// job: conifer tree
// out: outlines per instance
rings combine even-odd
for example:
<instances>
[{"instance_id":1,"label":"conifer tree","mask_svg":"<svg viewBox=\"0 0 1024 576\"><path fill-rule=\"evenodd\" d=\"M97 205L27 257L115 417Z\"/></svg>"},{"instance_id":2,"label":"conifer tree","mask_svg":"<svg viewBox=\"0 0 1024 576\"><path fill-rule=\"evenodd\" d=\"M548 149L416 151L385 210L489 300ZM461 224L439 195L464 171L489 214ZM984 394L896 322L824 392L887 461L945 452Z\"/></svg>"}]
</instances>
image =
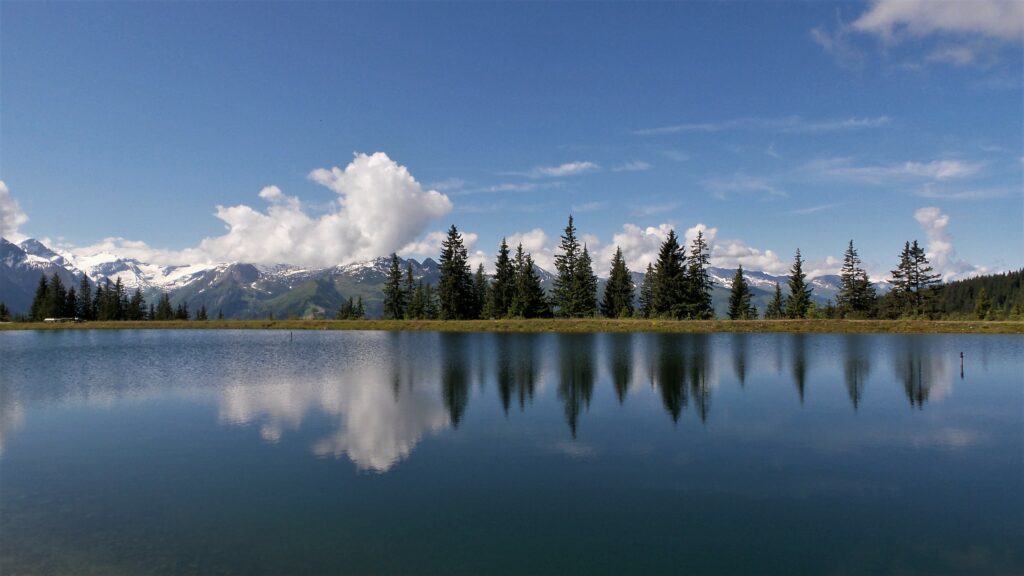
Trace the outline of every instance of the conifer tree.
<instances>
[{"instance_id":1,"label":"conifer tree","mask_svg":"<svg viewBox=\"0 0 1024 576\"><path fill-rule=\"evenodd\" d=\"M197 311L195 319L198 321L207 321L208 319L207 309L206 309L205 305L201 305L198 311Z\"/></svg>"},{"instance_id":2,"label":"conifer tree","mask_svg":"<svg viewBox=\"0 0 1024 576\"><path fill-rule=\"evenodd\" d=\"M339 320L348 320L353 319L356 309L354 299L351 295L347 300L343 302L336 314L335 318Z\"/></svg>"},{"instance_id":3,"label":"conifer tree","mask_svg":"<svg viewBox=\"0 0 1024 576\"><path fill-rule=\"evenodd\" d=\"M978 320L984 320L988 315L992 307L991 302L984 287L982 287L979 292L976 300L975 309L975 314Z\"/></svg>"},{"instance_id":4,"label":"conifer tree","mask_svg":"<svg viewBox=\"0 0 1024 576\"><path fill-rule=\"evenodd\" d=\"M510 256L510 249L504 237L500 245L495 261L495 276L491 285L488 316L494 318L502 318L508 316L516 286L516 271L515 266Z\"/></svg>"},{"instance_id":5,"label":"conifer tree","mask_svg":"<svg viewBox=\"0 0 1024 576\"><path fill-rule=\"evenodd\" d=\"M181 301L177 307L174 315L174 319L179 320L189 320L190 316L187 303L185 301Z\"/></svg>"},{"instance_id":6,"label":"conifer tree","mask_svg":"<svg viewBox=\"0 0 1024 576\"><path fill-rule=\"evenodd\" d=\"M43 318L56 318L63 317L64 313L67 294L62 281L57 273L54 273L48 284L40 313Z\"/></svg>"},{"instance_id":7,"label":"conifer tree","mask_svg":"<svg viewBox=\"0 0 1024 576\"><path fill-rule=\"evenodd\" d=\"M77 295L77 308L75 316L83 320L93 320L92 295L91 284L87 276L83 274L82 278L79 284Z\"/></svg>"},{"instance_id":8,"label":"conifer tree","mask_svg":"<svg viewBox=\"0 0 1024 576\"><path fill-rule=\"evenodd\" d=\"M486 277L483 264L479 263L473 278L473 298L474 304L471 318L479 318L483 317L483 313L487 298L487 293L489 288L489 284Z\"/></svg>"},{"instance_id":9,"label":"conifer tree","mask_svg":"<svg viewBox=\"0 0 1024 576\"><path fill-rule=\"evenodd\" d=\"M407 260L405 279L403 289L406 305L406 309L404 315L405 318L412 318L413 316L408 309L411 304L413 298L416 291L416 286L414 279L412 264L411 262Z\"/></svg>"},{"instance_id":10,"label":"conifer tree","mask_svg":"<svg viewBox=\"0 0 1024 576\"><path fill-rule=\"evenodd\" d=\"M145 300L139 288L136 288L131 297L128 303L126 314L127 320L143 320L145 313Z\"/></svg>"},{"instance_id":11,"label":"conifer tree","mask_svg":"<svg viewBox=\"0 0 1024 576\"><path fill-rule=\"evenodd\" d=\"M47 295L49 284L46 275L42 274L38 283L30 309L30 319L33 321L41 321L44 317L42 313Z\"/></svg>"},{"instance_id":12,"label":"conifer tree","mask_svg":"<svg viewBox=\"0 0 1024 576\"><path fill-rule=\"evenodd\" d=\"M103 285L97 283L96 288L91 305L90 317L94 320L100 320L100 311L106 298L104 285L109 288L109 280L106 280L105 284Z\"/></svg>"},{"instance_id":13,"label":"conifer tree","mask_svg":"<svg viewBox=\"0 0 1024 576\"><path fill-rule=\"evenodd\" d=\"M743 273L742 265L739 266L733 279L729 301L728 317L732 320L745 320L757 318L757 311L752 302L752 294Z\"/></svg>"},{"instance_id":14,"label":"conifer tree","mask_svg":"<svg viewBox=\"0 0 1024 576\"><path fill-rule=\"evenodd\" d=\"M575 307L574 317L592 317L596 315L598 310L597 295L597 278L593 271L592 261L585 243L582 252L577 262L574 277L576 294L573 299Z\"/></svg>"},{"instance_id":15,"label":"conifer tree","mask_svg":"<svg viewBox=\"0 0 1024 576\"><path fill-rule=\"evenodd\" d=\"M651 317L661 317L682 318L685 313L686 304L685 299L687 288L684 250L679 244L674 230L670 230L659 251L659 255L654 267L654 279L652 289L652 296Z\"/></svg>"},{"instance_id":16,"label":"conifer tree","mask_svg":"<svg viewBox=\"0 0 1024 576\"><path fill-rule=\"evenodd\" d=\"M61 316L68 318L76 318L78 308L77 295L74 287L70 287L67 291Z\"/></svg>"},{"instance_id":17,"label":"conifer tree","mask_svg":"<svg viewBox=\"0 0 1024 576\"><path fill-rule=\"evenodd\" d=\"M162 293L158 301L154 318L156 320L165 321L174 319L174 311L170 301L169 294L165 293Z\"/></svg>"},{"instance_id":18,"label":"conifer tree","mask_svg":"<svg viewBox=\"0 0 1024 576\"><path fill-rule=\"evenodd\" d=\"M686 304L687 316L693 319L714 319L714 309L712 303L712 295L713 282L708 272L710 261L709 248L701 230L698 230L698 234L691 244L689 263L686 276L687 292Z\"/></svg>"},{"instance_id":19,"label":"conifer tree","mask_svg":"<svg viewBox=\"0 0 1024 576\"><path fill-rule=\"evenodd\" d=\"M462 236L458 231L455 225L451 225L447 238L442 242L442 251L440 257L440 276L437 290L440 308L440 318L444 320L459 320L471 317L474 297L467 251L464 245Z\"/></svg>"},{"instance_id":20,"label":"conifer tree","mask_svg":"<svg viewBox=\"0 0 1024 576\"><path fill-rule=\"evenodd\" d=\"M654 314L653 303L654 305L654 296L655 272L651 263L648 263L643 281L642 281L639 293L639 312L641 317L646 318L651 318Z\"/></svg>"},{"instance_id":21,"label":"conifer tree","mask_svg":"<svg viewBox=\"0 0 1024 576\"><path fill-rule=\"evenodd\" d=\"M629 270L626 264L620 247L617 248L611 263L608 280L601 305L601 313L605 316L611 318L629 317L633 315L634 284Z\"/></svg>"},{"instance_id":22,"label":"conifer tree","mask_svg":"<svg viewBox=\"0 0 1024 576\"><path fill-rule=\"evenodd\" d=\"M806 275L802 269L803 262L799 248L797 249L794 263L791 269L788 282L789 291L789 295L785 302L785 317L792 319L799 319L807 317L809 311L811 306L811 300L812 288L806 283Z\"/></svg>"},{"instance_id":23,"label":"conifer tree","mask_svg":"<svg viewBox=\"0 0 1024 576\"><path fill-rule=\"evenodd\" d=\"M776 281L774 294L772 299L766 308L764 318L772 320L782 319L784 316L784 302L780 285Z\"/></svg>"},{"instance_id":24,"label":"conifer tree","mask_svg":"<svg viewBox=\"0 0 1024 576\"><path fill-rule=\"evenodd\" d=\"M901 306L904 312L916 316L924 313L926 304L941 276L933 273L933 269L930 265L923 249L916 240L912 242L906 242L902 251L897 269L892 271L893 296Z\"/></svg>"},{"instance_id":25,"label":"conifer tree","mask_svg":"<svg viewBox=\"0 0 1024 576\"><path fill-rule=\"evenodd\" d=\"M551 316L551 309L537 275L532 257L529 253L525 253L520 243L517 247L515 262L516 278L515 292L510 306L509 315L513 317L530 318L547 317Z\"/></svg>"},{"instance_id":26,"label":"conifer tree","mask_svg":"<svg viewBox=\"0 0 1024 576\"><path fill-rule=\"evenodd\" d=\"M576 237L573 215L570 215L565 229L562 235L559 247L560 253L556 254L554 260L556 271L552 294L552 301L557 315L564 317L575 317L581 314L582 305L578 300L583 292L578 285L581 275L578 274L578 264L581 254L580 244Z\"/></svg>"},{"instance_id":27,"label":"conifer tree","mask_svg":"<svg viewBox=\"0 0 1024 576\"><path fill-rule=\"evenodd\" d=\"M844 261L840 276L840 288L836 301L837 312L841 316L865 317L869 315L874 305L875 297L875 291L863 266L851 239L844 255Z\"/></svg>"},{"instance_id":28,"label":"conifer tree","mask_svg":"<svg viewBox=\"0 0 1024 576\"><path fill-rule=\"evenodd\" d=\"M383 317L386 319L399 319L403 318L405 314L406 304L405 294L402 283L402 275L399 260L396 253L392 253L388 275L383 290L384 295L383 300Z\"/></svg>"},{"instance_id":29,"label":"conifer tree","mask_svg":"<svg viewBox=\"0 0 1024 576\"><path fill-rule=\"evenodd\" d=\"M10 322L10 311L4 302L0 301L0 322Z\"/></svg>"},{"instance_id":30,"label":"conifer tree","mask_svg":"<svg viewBox=\"0 0 1024 576\"><path fill-rule=\"evenodd\" d=\"M365 316L365 310L361 296L359 296L357 300L356 305L354 309L354 319L363 319Z\"/></svg>"},{"instance_id":31,"label":"conifer tree","mask_svg":"<svg viewBox=\"0 0 1024 576\"><path fill-rule=\"evenodd\" d=\"M148 312L145 319L151 321L156 319L156 311L155 306L151 301L148 308Z\"/></svg>"}]
</instances>

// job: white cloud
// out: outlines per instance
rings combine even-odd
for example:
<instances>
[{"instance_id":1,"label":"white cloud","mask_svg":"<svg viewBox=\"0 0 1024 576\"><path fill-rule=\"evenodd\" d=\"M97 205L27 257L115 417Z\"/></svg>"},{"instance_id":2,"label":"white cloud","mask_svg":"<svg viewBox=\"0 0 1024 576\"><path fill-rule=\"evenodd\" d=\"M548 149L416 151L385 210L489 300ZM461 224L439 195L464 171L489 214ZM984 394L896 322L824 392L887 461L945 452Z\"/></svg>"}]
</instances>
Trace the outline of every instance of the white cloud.
<instances>
[{"instance_id":1,"label":"white cloud","mask_svg":"<svg viewBox=\"0 0 1024 576\"><path fill-rule=\"evenodd\" d=\"M601 210L607 207L607 202L601 201L593 201L572 205L572 212L575 213L589 212Z\"/></svg>"},{"instance_id":2,"label":"white cloud","mask_svg":"<svg viewBox=\"0 0 1024 576\"><path fill-rule=\"evenodd\" d=\"M791 211L792 214L803 215L811 214L832 209L838 207L845 205L845 203L829 203L827 204L817 205L794 210Z\"/></svg>"},{"instance_id":3,"label":"white cloud","mask_svg":"<svg viewBox=\"0 0 1024 576\"><path fill-rule=\"evenodd\" d=\"M452 191L462 189L465 185L465 181L459 178L452 177L441 181L429 184L429 188L444 192L447 191Z\"/></svg>"},{"instance_id":4,"label":"white cloud","mask_svg":"<svg viewBox=\"0 0 1024 576\"><path fill-rule=\"evenodd\" d=\"M682 204L678 201L671 201L666 203L656 204L640 205L634 208L632 212L635 216L642 217L647 217L667 212L670 212L678 208Z\"/></svg>"},{"instance_id":5,"label":"white cloud","mask_svg":"<svg viewBox=\"0 0 1024 576\"><path fill-rule=\"evenodd\" d=\"M197 250L213 261L239 261L270 264L284 262L310 266L328 266L365 260L400 249L418 236L431 221L450 212L453 206L446 196L434 190L425 191L409 172L380 151L372 155L356 154L352 162L343 170L337 167L312 171L308 178L338 193L339 197L332 212L314 218L305 212L298 198L288 196L275 186L267 186L258 194L270 204L265 213L244 205L217 208L216 216L226 224L225 235L203 239Z\"/></svg>"},{"instance_id":6,"label":"white cloud","mask_svg":"<svg viewBox=\"0 0 1024 576\"><path fill-rule=\"evenodd\" d=\"M507 237L507 243L512 248L513 255L518 244L522 243L524 251L532 254L534 262L543 269L552 272L554 271L554 250L549 244L549 236L540 228L535 228L527 232L513 234Z\"/></svg>"},{"instance_id":7,"label":"white cloud","mask_svg":"<svg viewBox=\"0 0 1024 576\"><path fill-rule=\"evenodd\" d=\"M640 160L627 162L612 168L613 172L632 172L649 170L652 166L650 163Z\"/></svg>"},{"instance_id":8,"label":"white cloud","mask_svg":"<svg viewBox=\"0 0 1024 576\"><path fill-rule=\"evenodd\" d=\"M609 263L617 247L621 248L626 262L630 269L634 271L643 272L649 263L653 264L657 259L658 252L668 233L674 226L670 223L663 223L657 226L640 227L634 224L623 224L622 231L613 235L612 242L601 252L601 261Z\"/></svg>"},{"instance_id":9,"label":"white cloud","mask_svg":"<svg viewBox=\"0 0 1024 576\"><path fill-rule=\"evenodd\" d=\"M953 201L964 201L981 200L1007 197L1013 194L1013 190L1009 188L994 187L990 188L972 188L957 190L940 189L935 187L930 183L927 183L916 191L915 195L922 198L937 199ZM1017 190L1017 195L1021 194L1021 190Z\"/></svg>"},{"instance_id":10,"label":"white cloud","mask_svg":"<svg viewBox=\"0 0 1024 576\"><path fill-rule=\"evenodd\" d=\"M711 261L712 265L721 268L735 268L742 264L746 270L758 270L773 274L782 274L788 271L789 263L781 260L776 252L769 250L763 250L749 246L740 240L722 240L716 242L712 248Z\"/></svg>"},{"instance_id":11,"label":"white cloud","mask_svg":"<svg viewBox=\"0 0 1024 576\"><path fill-rule=\"evenodd\" d=\"M13 242L20 242L26 238L18 232L19 227L28 221L28 217L21 209L18 203L10 193L9 189L5 182L0 179L0 237L3 237Z\"/></svg>"},{"instance_id":12,"label":"white cloud","mask_svg":"<svg viewBox=\"0 0 1024 576\"><path fill-rule=\"evenodd\" d=\"M866 117L854 117L811 121L794 115L780 118L739 118L717 122L687 123L637 130L635 134L643 136L661 135L681 133L710 133L739 130L780 133L816 133L876 128L888 125L892 121L888 116Z\"/></svg>"},{"instance_id":13,"label":"white cloud","mask_svg":"<svg viewBox=\"0 0 1024 576\"><path fill-rule=\"evenodd\" d=\"M919 37L938 34L973 35L1019 43L1024 37L1024 3L1017 0L981 0L959 1L909 0L876 0L869 10L852 23L852 28L861 32L874 34L889 42L897 41L903 34Z\"/></svg>"},{"instance_id":14,"label":"white cloud","mask_svg":"<svg viewBox=\"0 0 1024 576\"><path fill-rule=\"evenodd\" d=\"M710 190L715 198L725 199L737 193L758 193L778 197L785 197L788 193L779 189L766 178L749 176L737 173L727 177L719 177L707 179L702 182L706 189Z\"/></svg>"},{"instance_id":15,"label":"white cloud","mask_svg":"<svg viewBox=\"0 0 1024 576\"><path fill-rule=\"evenodd\" d=\"M936 207L923 207L914 212L914 216L924 231L928 239L927 256L936 273L941 274L943 282L985 273L986 268L973 265L957 258L952 237L947 230L949 222L949 216Z\"/></svg>"},{"instance_id":16,"label":"white cloud","mask_svg":"<svg viewBox=\"0 0 1024 576\"><path fill-rule=\"evenodd\" d=\"M441 252L442 244L447 237L447 231L432 231L419 240L411 242L396 252L404 258L413 257L421 260L428 257L437 260ZM469 262L474 271L477 265L481 263L487 266L487 255L485 251L475 249L479 236L472 232L460 231L469 256Z\"/></svg>"},{"instance_id":17,"label":"white cloud","mask_svg":"<svg viewBox=\"0 0 1024 576\"><path fill-rule=\"evenodd\" d=\"M532 178L555 177L562 177L580 174L595 171L600 169L599 165L593 162L587 161L576 161L565 163L555 166L537 166L524 174Z\"/></svg>"},{"instance_id":18,"label":"white cloud","mask_svg":"<svg viewBox=\"0 0 1024 576\"><path fill-rule=\"evenodd\" d=\"M945 180L966 178L979 173L984 167L984 163L953 159L944 159L925 162L907 162L883 165L854 165L850 158L832 158L813 161L804 166L803 170L816 176L821 177L855 180L876 184L887 184L899 181L918 179L941 181Z\"/></svg>"}]
</instances>

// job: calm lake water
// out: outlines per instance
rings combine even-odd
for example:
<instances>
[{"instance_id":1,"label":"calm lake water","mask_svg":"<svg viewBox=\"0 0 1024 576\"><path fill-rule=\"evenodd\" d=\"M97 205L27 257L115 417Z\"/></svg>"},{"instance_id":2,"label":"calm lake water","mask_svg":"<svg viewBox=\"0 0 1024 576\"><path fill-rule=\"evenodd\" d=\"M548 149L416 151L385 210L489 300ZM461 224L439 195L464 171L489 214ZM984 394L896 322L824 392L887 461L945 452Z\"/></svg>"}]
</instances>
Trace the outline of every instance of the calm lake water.
<instances>
[{"instance_id":1,"label":"calm lake water","mask_svg":"<svg viewBox=\"0 0 1024 576\"><path fill-rule=\"evenodd\" d=\"M1024 573L1024 336L773 335L523 335L353 332L210 331L0 332L0 573L200 573L271 574L357 573L681 574Z\"/></svg>"}]
</instances>

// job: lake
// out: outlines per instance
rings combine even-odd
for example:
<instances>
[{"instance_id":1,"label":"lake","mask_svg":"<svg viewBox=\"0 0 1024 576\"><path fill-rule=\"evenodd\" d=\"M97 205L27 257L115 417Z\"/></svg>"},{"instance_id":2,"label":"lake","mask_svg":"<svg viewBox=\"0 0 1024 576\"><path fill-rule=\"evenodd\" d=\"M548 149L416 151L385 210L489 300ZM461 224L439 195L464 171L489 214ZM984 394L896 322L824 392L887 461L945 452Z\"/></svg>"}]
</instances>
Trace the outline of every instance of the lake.
<instances>
[{"instance_id":1,"label":"lake","mask_svg":"<svg viewBox=\"0 0 1024 576\"><path fill-rule=\"evenodd\" d=\"M167 330L0 332L0 566L2 574L211 574L410 573L611 574L864 573L1024 574L1024 336L724 334L487 334Z\"/></svg>"}]
</instances>

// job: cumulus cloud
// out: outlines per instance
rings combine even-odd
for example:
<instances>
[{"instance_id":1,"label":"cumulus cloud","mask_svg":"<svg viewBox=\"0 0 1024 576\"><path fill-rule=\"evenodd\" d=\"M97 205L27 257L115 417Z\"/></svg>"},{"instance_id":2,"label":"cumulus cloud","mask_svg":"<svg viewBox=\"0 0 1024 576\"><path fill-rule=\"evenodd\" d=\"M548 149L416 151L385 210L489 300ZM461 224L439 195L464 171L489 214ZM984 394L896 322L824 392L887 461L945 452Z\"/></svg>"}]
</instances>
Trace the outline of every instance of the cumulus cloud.
<instances>
[{"instance_id":1,"label":"cumulus cloud","mask_svg":"<svg viewBox=\"0 0 1024 576\"><path fill-rule=\"evenodd\" d=\"M952 236L947 229L950 220L949 216L936 207L923 207L914 212L914 216L928 238L927 256L936 273L941 273L943 282L985 273L987 268L974 265L957 258Z\"/></svg>"},{"instance_id":2,"label":"cumulus cloud","mask_svg":"<svg viewBox=\"0 0 1024 576\"><path fill-rule=\"evenodd\" d=\"M974 35L1019 43L1024 36L1024 4L1018 0L972 0L968 2L921 0L876 0L868 10L852 23L852 28L861 32L875 34L887 41L896 41L903 34L919 37L938 34Z\"/></svg>"},{"instance_id":3,"label":"cumulus cloud","mask_svg":"<svg viewBox=\"0 0 1024 576\"><path fill-rule=\"evenodd\" d=\"M514 254L517 245L522 244L524 251L531 253L534 261L538 266L548 271L554 271L554 251L550 244L548 235L540 228L535 228L527 232L513 234L507 237L507 242Z\"/></svg>"},{"instance_id":4,"label":"cumulus cloud","mask_svg":"<svg viewBox=\"0 0 1024 576\"><path fill-rule=\"evenodd\" d=\"M740 264L747 270L758 270L773 274L782 274L788 270L790 264L780 259L777 253L769 249L762 250L748 245L740 240L722 240L715 242L712 248L711 261L712 265L722 268L737 268Z\"/></svg>"},{"instance_id":5,"label":"cumulus cloud","mask_svg":"<svg viewBox=\"0 0 1024 576\"><path fill-rule=\"evenodd\" d=\"M10 193L9 189L5 182L0 179L0 236L14 242L21 242L25 237L18 232L19 227L28 221L28 217L21 209L18 203Z\"/></svg>"}]
</instances>

